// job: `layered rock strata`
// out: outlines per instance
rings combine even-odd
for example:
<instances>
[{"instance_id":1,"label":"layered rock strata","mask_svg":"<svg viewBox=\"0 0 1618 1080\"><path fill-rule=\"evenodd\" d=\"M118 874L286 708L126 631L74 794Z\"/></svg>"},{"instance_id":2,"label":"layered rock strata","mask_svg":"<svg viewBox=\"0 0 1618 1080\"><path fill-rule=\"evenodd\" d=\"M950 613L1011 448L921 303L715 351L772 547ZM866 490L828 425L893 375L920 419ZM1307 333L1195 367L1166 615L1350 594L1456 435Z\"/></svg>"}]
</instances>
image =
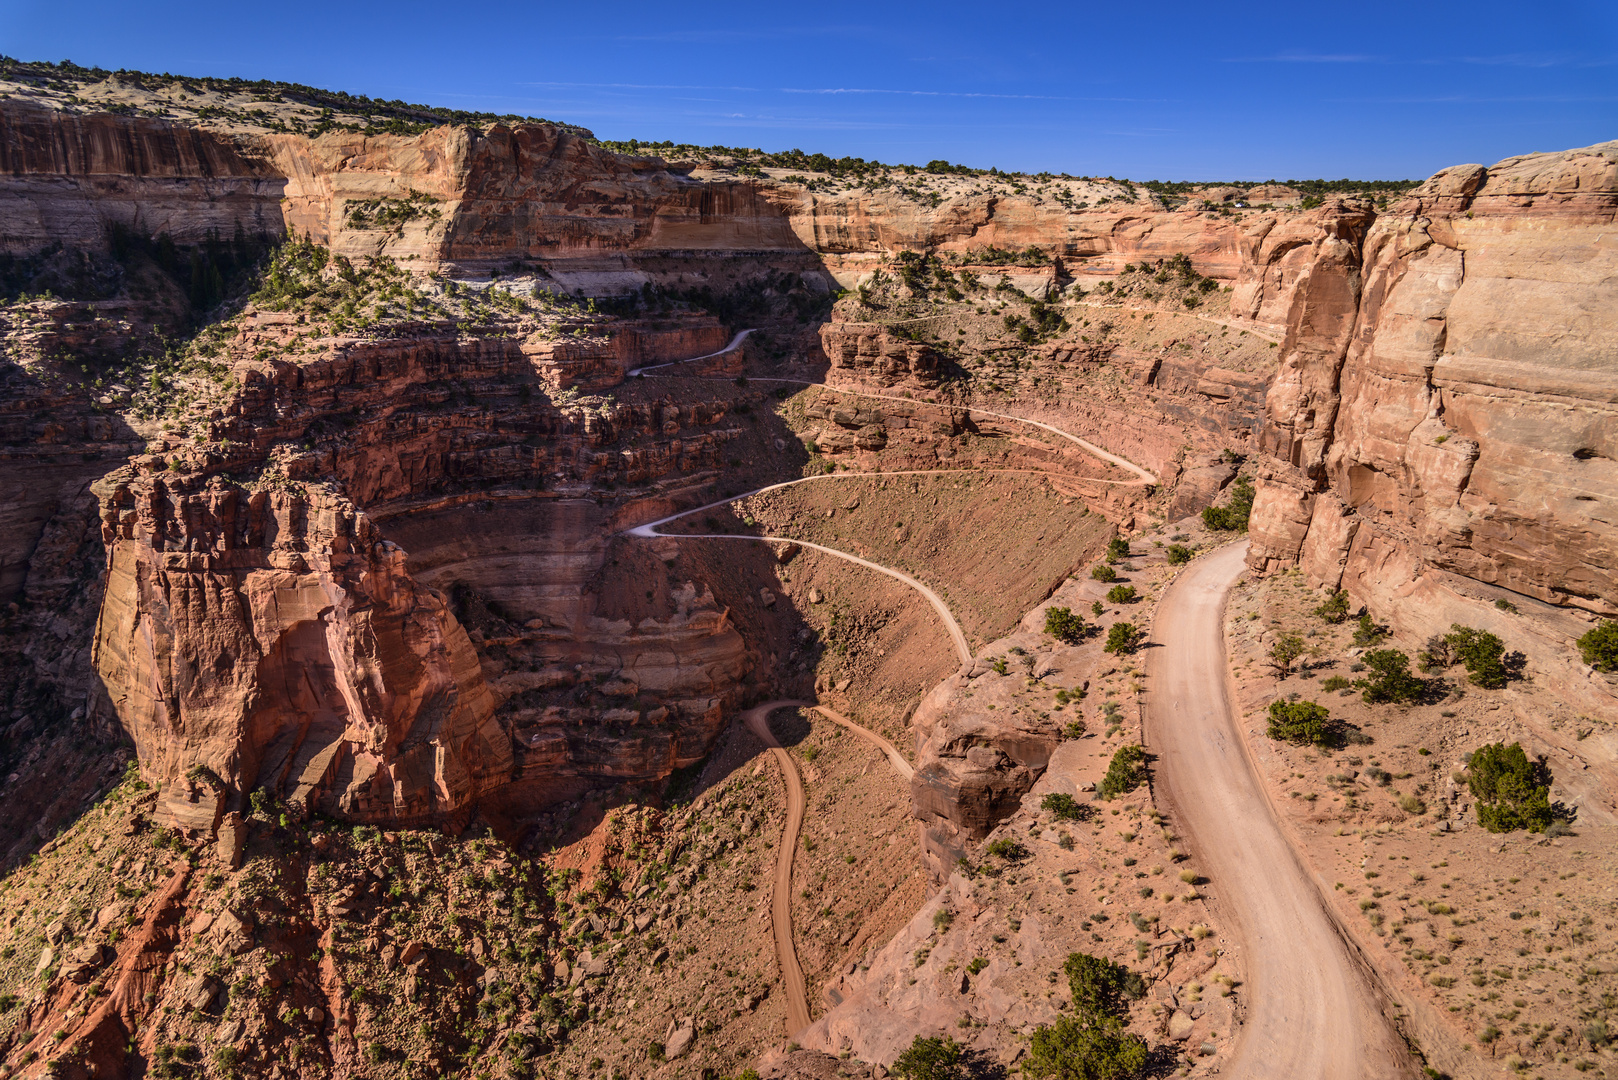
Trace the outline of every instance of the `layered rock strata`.
<instances>
[{"instance_id":1,"label":"layered rock strata","mask_svg":"<svg viewBox=\"0 0 1618 1080\"><path fill-rule=\"evenodd\" d=\"M1320 250L1294 288L1281 373L1267 398L1263 444L1268 456L1255 503L1250 561L1257 570L1300 564L1315 583L1345 587L1380 618L1418 634L1447 630L1452 620L1487 625L1537 661L1543 676L1576 693L1582 708L1617 706L1611 686L1578 665L1571 643L1598 616L1618 614L1618 533L1606 510L1618 497L1618 364L1611 346L1618 303L1618 258L1602 240L1618 211L1618 143L1444 170L1375 222L1350 209L1334 209ZM1517 620L1487 602L1499 600L1531 617Z\"/></svg>"},{"instance_id":2,"label":"layered rock strata","mask_svg":"<svg viewBox=\"0 0 1618 1080\"><path fill-rule=\"evenodd\" d=\"M119 717L136 742L144 774L162 785L164 818L206 832L256 787L300 805L369 820L425 820L464 810L493 789L538 788L562 777L652 779L703 756L748 665L743 643L705 589L676 590L670 615L629 622L596 614L591 581L604 562L610 518L587 494L594 485L646 485L714 472L734 435L721 403L621 403L605 410L559 407L545 400L551 368L522 344L521 333L466 339L425 329L393 338L328 340L320 356L303 363L257 358L278 321L247 317L232 372L241 388L201 448L145 457L96 484L109 568L94 660ZM445 413L438 408L452 383L486 402ZM642 327L640 345L656 349L656 332ZM673 345L689 344L687 329L674 327ZM462 624L470 603L480 626ZM544 803L544 791L517 800Z\"/></svg>"}]
</instances>

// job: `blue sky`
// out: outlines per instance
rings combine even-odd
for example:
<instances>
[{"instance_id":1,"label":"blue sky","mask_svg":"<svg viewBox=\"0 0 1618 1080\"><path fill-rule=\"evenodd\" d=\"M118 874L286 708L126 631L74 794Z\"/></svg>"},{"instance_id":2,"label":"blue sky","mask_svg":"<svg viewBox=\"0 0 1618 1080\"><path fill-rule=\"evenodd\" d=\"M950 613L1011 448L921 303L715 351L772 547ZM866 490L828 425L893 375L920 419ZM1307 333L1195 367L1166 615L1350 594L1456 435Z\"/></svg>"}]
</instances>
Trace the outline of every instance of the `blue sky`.
<instances>
[{"instance_id":1,"label":"blue sky","mask_svg":"<svg viewBox=\"0 0 1618 1080\"><path fill-rule=\"evenodd\" d=\"M1618 139L1618 2L1438 3L1288 5L1067 2L1013 5L953 2L872 4L674 3L334 3L326 7L87 0L0 0L0 50L10 56L186 74L278 78L385 98L561 119L591 127L600 137L803 149L904 163L943 158L982 167L1152 179L1419 178L1447 165Z\"/></svg>"}]
</instances>

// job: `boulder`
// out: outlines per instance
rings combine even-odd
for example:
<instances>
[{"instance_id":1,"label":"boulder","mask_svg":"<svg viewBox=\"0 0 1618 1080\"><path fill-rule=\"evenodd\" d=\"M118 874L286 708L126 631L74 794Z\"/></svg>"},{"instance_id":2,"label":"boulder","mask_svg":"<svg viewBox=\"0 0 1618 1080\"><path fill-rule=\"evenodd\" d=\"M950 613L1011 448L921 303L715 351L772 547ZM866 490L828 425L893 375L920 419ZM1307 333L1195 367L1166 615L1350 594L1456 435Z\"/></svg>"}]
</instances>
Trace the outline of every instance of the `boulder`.
<instances>
[{"instance_id":1,"label":"boulder","mask_svg":"<svg viewBox=\"0 0 1618 1080\"><path fill-rule=\"evenodd\" d=\"M696 1033L693 1019L687 1018L680 1022L668 1036L664 1046L664 1055L666 1060L674 1060L684 1055L691 1049L696 1037Z\"/></svg>"}]
</instances>

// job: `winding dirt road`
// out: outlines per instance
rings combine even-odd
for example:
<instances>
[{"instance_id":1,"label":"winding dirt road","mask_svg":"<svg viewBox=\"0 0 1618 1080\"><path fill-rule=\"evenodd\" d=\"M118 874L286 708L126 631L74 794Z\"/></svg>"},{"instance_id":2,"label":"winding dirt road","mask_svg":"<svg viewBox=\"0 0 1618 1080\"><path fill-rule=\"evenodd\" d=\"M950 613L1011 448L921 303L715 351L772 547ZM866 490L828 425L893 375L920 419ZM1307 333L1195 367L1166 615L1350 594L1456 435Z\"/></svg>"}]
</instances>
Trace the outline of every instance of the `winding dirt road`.
<instances>
[{"instance_id":1,"label":"winding dirt road","mask_svg":"<svg viewBox=\"0 0 1618 1080\"><path fill-rule=\"evenodd\" d=\"M791 891L793 863L804 815L805 797L801 779L789 754L776 738L768 725L768 714L777 709L807 705L796 700L776 700L750 709L744 715L744 723L770 751L781 773L787 796L786 820L778 850L772 891L771 916L773 935L787 1001L787 1022L790 1033L796 1033L811 1024L803 973L795 949L791 919Z\"/></svg>"},{"instance_id":2,"label":"winding dirt road","mask_svg":"<svg viewBox=\"0 0 1618 1080\"><path fill-rule=\"evenodd\" d=\"M675 534L658 532L656 527L671 521L759 494L816 480L908 475L917 475L923 473L892 472L888 473L852 473L802 478L764 487L623 530L622 535L651 538L742 540L790 543L820 551L892 577L910 586L928 600L941 617L963 665L970 665L974 659L963 630L943 600L930 588L915 578L902 572L834 548L795 538L745 534Z\"/></svg>"},{"instance_id":3,"label":"winding dirt road","mask_svg":"<svg viewBox=\"0 0 1618 1080\"><path fill-rule=\"evenodd\" d=\"M908 781L914 776L914 769L890 741L878 734L853 722L853 721L826 707L817 705L813 709L869 742L883 752L894 769L902 779Z\"/></svg>"},{"instance_id":4,"label":"winding dirt road","mask_svg":"<svg viewBox=\"0 0 1618 1080\"><path fill-rule=\"evenodd\" d=\"M1417 1074L1406 1049L1383 1014L1368 974L1335 929L1323 900L1282 833L1239 732L1226 689L1223 617L1229 590L1245 567L1246 541L1197 559L1165 592L1156 613L1148 655L1147 748L1156 755L1157 794L1168 801L1173 819L1187 836L1239 930L1235 936L1246 946L1248 1012L1235 1052L1222 1071L1245 1080L1385 1080Z\"/></svg>"},{"instance_id":5,"label":"winding dirt road","mask_svg":"<svg viewBox=\"0 0 1618 1080\"><path fill-rule=\"evenodd\" d=\"M756 328L750 328L739 331L723 349L699 356L675 361L639 367L628 371L626 376L631 377L639 376L648 371L677 366L726 354L738 348L748 335L754 332Z\"/></svg>"},{"instance_id":6,"label":"winding dirt road","mask_svg":"<svg viewBox=\"0 0 1618 1080\"><path fill-rule=\"evenodd\" d=\"M830 710L799 701L783 699L769 702L746 711L743 718L747 727L770 751L781 773L787 796L786 816L774 870L771 905L772 930L787 1000L787 1021L790 1034L796 1034L811 1023L804 976L796 953L791 920L791 895L793 866L805 809L805 794L800 776L791 757L769 728L768 715L777 709L793 707L811 708L880 747L901 777L908 780L914 771L887 739Z\"/></svg>"},{"instance_id":7,"label":"winding dirt road","mask_svg":"<svg viewBox=\"0 0 1618 1080\"><path fill-rule=\"evenodd\" d=\"M1072 442L1098 458L1135 474L1139 479L1131 483L1154 485L1160 481L1155 474L1078 436L1052 425L1022 417L994 412L970 406L964 406L969 418L974 414L1027 424L1054 434ZM820 382L772 377L757 377L751 381L818 387L833 392L879 400L892 401L912 405L937 403L843 388ZM643 376L646 372L679 366L725 354L735 350L756 327L739 331L724 349L697 357L636 368L626 373L630 377ZM1097 480L1101 483L1117 483Z\"/></svg>"}]
</instances>

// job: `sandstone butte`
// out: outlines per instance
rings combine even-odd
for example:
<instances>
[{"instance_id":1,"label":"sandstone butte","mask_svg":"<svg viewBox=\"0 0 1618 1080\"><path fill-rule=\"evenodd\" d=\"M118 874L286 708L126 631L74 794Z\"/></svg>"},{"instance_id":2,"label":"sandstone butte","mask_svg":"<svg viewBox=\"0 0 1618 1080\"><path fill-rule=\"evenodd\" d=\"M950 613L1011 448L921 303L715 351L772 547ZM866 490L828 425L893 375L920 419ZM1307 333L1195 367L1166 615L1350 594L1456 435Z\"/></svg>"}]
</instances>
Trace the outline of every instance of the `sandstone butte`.
<instances>
[{"instance_id":1,"label":"sandstone butte","mask_svg":"<svg viewBox=\"0 0 1618 1080\"><path fill-rule=\"evenodd\" d=\"M6 317L13 352L0 387L0 602L22 604L16 653L37 671L11 688L18 710L52 704L89 730L127 732L162 824L230 844L257 788L295 808L388 827L512 821L618 783L658 781L703 759L741 706L781 695L792 630L779 605L740 600L710 583L778 556L690 549L671 577L675 544L626 542L620 529L793 474L759 465L772 452L734 398L731 377L784 358L817 381L879 395L810 405L828 458L936 468L946 444L998 439L1014 448L1006 464L1055 469L1092 508L1124 532L1208 506L1235 475L1219 451L1247 454L1257 473L1247 565L1259 576L1300 567L1310 585L1344 589L1377 620L1419 638L1461 621L1499 632L1525 653L1541 692L1579 715L1618 717L1618 690L1572 646L1599 618L1618 616L1618 359L1617 143L1447 169L1385 205L1348 197L1241 213L1123 198L1080 210L1029 194L959 194L931 206L891 190L816 191L778 179L703 175L657 158L620 156L552 125L444 126L415 136L254 134L0 102L0 240L7 255L109 251L113 225L188 247L235 234L302 237L357 264L372 256L448 282L524 278L560 294L608 299L636 290L768 291L759 313L774 343L722 350L749 313L656 312L574 320L562 336L518 315L457 324L429 319L301 337L304 318L250 305L218 345L226 391L178 431L142 427L108 401L47 374L63 357L115 354L159 322L163 298L27 302ZM1038 266L978 268L1049 302L1089 294L1067 318L1118 316L1095 286L1179 253L1229 295L1192 353L1123 348L1077 332L1031 350L1032 365L1079 381L1116 371L1127 394L965 399L949 391L944 350L897 324L849 318L831 295L869 283L905 251L967 257L988 247L1040 254ZM961 712L938 692L916 714L915 814L928 824L932 869L1014 809L1056 744L1054 732ZM24 775L7 786L10 854L22 854L69 816L85 789ZM986 411L1050 421L1151 471L1156 488L1075 451L1064 458ZM1581 821L1614 821L1618 742L1609 725L1576 747L1591 773ZM1201 350L1221 328L1277 344L1265 369L1222 369ZM700 379L634 394L636 366L711 353ZM382 221L354 211L364 203L413 209ZM1572 734L1546 727L1538 736L1570 754Z\"/></svg>"}]
</instances>

